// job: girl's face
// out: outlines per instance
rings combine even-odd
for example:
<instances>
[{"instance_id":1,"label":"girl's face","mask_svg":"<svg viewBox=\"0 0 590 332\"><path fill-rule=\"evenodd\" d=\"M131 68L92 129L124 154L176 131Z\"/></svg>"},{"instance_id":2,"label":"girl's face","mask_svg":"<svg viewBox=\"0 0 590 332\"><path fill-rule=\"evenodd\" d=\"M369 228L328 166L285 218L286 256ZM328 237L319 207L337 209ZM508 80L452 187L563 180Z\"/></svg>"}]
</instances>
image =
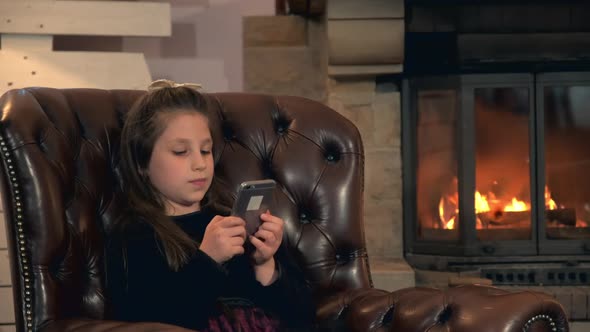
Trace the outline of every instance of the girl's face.
<instances>
[{"instance_id":1,"label":"girl's face","mask_svg":"<svg viewBox=\"0 0 590 332\"><path fill-rule=\"evenodd\" d=\"M191 112L183 112L165 116L165 129L155 142L147 170L149 178L152 184L161 194L166 207L166 215L182 215L200 210L200 203L212 182L214 165L212 151L212 141L207 118L202 114Z\"/></svg>"}]
</instances>

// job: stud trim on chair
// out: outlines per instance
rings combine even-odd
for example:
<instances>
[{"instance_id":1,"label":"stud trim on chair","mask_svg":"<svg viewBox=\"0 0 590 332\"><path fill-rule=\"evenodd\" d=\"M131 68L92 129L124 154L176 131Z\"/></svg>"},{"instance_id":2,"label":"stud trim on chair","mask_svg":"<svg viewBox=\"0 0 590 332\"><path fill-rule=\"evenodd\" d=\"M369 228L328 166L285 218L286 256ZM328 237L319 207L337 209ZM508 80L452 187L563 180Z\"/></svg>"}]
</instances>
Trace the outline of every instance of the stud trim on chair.
<instances>
[{"instance_id":1,"label":"stud trim on chair","mask_svg":"<svg viewBox=\"0 0 590 332\"><path fill-rule=\"evenodd\" d=\"M26 244L26 240L23 227L22 201L18 182L9 150L6 145L4 138L0 136L0 148L5 157L8 170L8 177L11 184L13 200L15 206L16 216L16 237L18 241L15 246L18 251L17 256L20 257L20 264L15 264L15 266L21 267L20 273L23 275L24 283L25 314L25 330L27 331L33 328L32 319L32 296L31 277L29 265L30 261L27 255Z\"/></svg>"}]
</instances>

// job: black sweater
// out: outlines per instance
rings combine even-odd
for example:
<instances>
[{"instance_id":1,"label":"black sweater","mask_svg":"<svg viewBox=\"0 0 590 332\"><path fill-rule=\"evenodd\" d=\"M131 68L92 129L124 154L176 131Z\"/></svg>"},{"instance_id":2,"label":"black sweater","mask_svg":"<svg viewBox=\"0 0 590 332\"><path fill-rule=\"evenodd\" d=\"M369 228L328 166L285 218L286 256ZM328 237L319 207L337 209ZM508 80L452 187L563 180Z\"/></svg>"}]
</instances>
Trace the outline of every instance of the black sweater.
<instances>
[{"instance_id":1,"label":"black sweater","mask_svg":"<svg viewBox=\"0 0 590 332\"><path fill-rule=\"evenodd\" d=\"M277 318L283 327L307 330L311 328L315 313L310 289L302 274L288 258L285 249L282 245L274 256L279 269L279 278L273 283L265 287L256 280L254 271L247 255L236 256L221 266L199 249L191 260L176 272L170 269L152 227L148 223L140 222L132 229L112 234L107 249L107 288L112 302L114 319L129 321L147 321L168 323L198 330L207 326L208 318L222 313L223 309L233 305L252 305ZM202 240L206 227L213 217L213 213L202 211L172 218L187 234L197 241Z\"/></svg>"}]
</instances>

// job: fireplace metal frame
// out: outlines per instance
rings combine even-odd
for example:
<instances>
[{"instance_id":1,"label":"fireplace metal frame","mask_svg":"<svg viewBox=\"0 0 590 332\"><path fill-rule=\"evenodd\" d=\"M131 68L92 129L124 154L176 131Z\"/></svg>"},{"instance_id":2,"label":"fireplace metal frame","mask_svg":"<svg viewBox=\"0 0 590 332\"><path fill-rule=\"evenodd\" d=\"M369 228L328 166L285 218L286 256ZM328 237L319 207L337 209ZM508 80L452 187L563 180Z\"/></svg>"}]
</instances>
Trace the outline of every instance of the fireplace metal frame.
<instances>
[{"instance_id":1,"label":"fireplace metal frame","mask_svg":"<svg viewBox=\"0 0 590 332\"><path fill-rule=\"evenodd\" d=\"M590 86L590 72L556 72L550 73L460 74L446 76L406 78L402 81L402 152L404 223L404 242L405 256L412 265L421 268L458 264L525 261L528 257L530 261L563 261L565 254L572 260L590 261L590 240L555 240L547 238L545 218L538 218L545 214L544 193L545 180L544 125L544 100L542 90L545 86L572 84ZM417 154L417 91L431 89L454 89L457 94L457 134L459 194L461 198L472 197L475 190L475 117L473 110L475 88L501 88L504 87L517 88L521 86L529 90L529 143L531 206L531 236L529 240L498 241L478 241L475 225L474 199L460 199L459 206L460 214L459 241L455 242L428 241L418 239L417 230L418 226L416 176ZM428 256L438 257L438 263L429 262Z\"/></svg>"}]
</instances>

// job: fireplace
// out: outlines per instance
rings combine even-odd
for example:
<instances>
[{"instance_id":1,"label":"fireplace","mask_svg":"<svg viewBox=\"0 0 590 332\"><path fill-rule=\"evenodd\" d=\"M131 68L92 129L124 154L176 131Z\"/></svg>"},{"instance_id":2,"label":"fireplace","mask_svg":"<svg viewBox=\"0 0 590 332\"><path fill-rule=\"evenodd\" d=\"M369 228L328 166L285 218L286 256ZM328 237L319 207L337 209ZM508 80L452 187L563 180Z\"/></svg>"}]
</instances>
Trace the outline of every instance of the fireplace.
<instances>
[{"instance_id":1,"label":"fireplace","mask_svg":"<svg viewBox=\"0 0 590 332\"><path fill-rule=\"evenodd\" d=\"M586 284L590 275L590 159L590 75L589 49L579 49L578 38L588 38L586 34L554 26L548 31L532 22L512 34L503 25L503 38L494 38L494 25L489 31L466 28L463 23L466 5L456 5L454 10L441 13L440 8L422 0L419 5L407 4L406 63L402 82L404 202L404 245L406 260L416 268L452 271L476 269L496 283L525 284ZM430 7L431 12L449 16L454 25L441 32L417 27L411 22L423 20ZM535 9L534 5L503 6L503 11ZM478 7L478 13L499 8L492 5ZM573 3L567 8L576 9Z\"/></svg>"}]
</instances>

